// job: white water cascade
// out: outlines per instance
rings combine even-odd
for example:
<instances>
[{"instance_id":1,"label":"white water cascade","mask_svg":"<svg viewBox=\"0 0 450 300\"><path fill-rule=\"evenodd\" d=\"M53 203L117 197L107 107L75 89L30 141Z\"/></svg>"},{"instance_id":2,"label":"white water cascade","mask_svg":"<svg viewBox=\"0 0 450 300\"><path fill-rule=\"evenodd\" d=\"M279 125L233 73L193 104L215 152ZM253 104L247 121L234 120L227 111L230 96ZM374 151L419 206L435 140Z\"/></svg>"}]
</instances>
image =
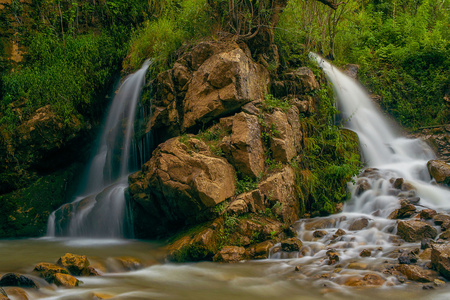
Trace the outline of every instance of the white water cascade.
<instances>
[{"instance_id":1,"label":"white water cascade","mask_svg":"<svg viewBox=\"0 0 450 300\"><path fill-rule=\"evenodd\" d=\"M338 108L347 128L357 133L359 137L362 155L367 168L355 179L355 183L348 183L352 198L344 205L343 212L331 216L300 220L296 223L297 237L304 243L301 252L287 253L279 250L279 244L272 249L271 259L289 259L280 269L291 268L295 265L301 276L323 278L320 283L326 282L327 286L337 286L356 274L362 276L370 271L379 274L386 279L386 285L399 285L397 277L382 273L382 265L388 262L395 264L399 255L406 249L417 248L417 243L403 243L397 235L397 221L391 214L401 207L401 201L406 201L415 205L418 211L429 208L439 211L447 211L450 207L450 190L436 185L430 176L426 165L428 161L434 158L434 154L426 144L417 139L406 139L396 132L395 127L372 102L369 96L359 83L345 74L322 58L315 54L311 54L311 58L319 64L332 84L337 98ZM331 250L339 255L339 266L344 270L338 273L329 261L327 252ZM395 185L396 180L405 184L400 186ZM365 185L363 189L359 188L363 182ZM363 253L370 253L367 258Z\"/></svg>"},{"instance_id":2,"label":"white water cascade","mask_svg":"<svg viewBox=\"0 0 450 300\"><path fill-rule=\"evenodd\" d=\"M311 54L321 67L332 84L338 100L338 107L347 128L357 133L360 140L362 153L367 167L378 169L379 175L375 178L367 178L373 189L370 193L365 193L358 198L353 190L352 201L345 207L345 211L352 212L373 213L376 209L385 208L397 198L392 195L393 191L389 189L390 185L389 178L402 178L414 187L420 200L420 205L437 209L450 209L450 191L433 184L426 165L428 161L435 158L433 152L425 143L418 139L407 139L396 133L395 128L374 104L366 92L359 83L344 74L337 68L317 55Z\"/></svg>"},{"instance_id":3,"label":"white water cascade","mask_svg":"<svg viewBox=\"0 0 450 300\"><path fill-rule=\"evenodd\" d=\"M125 190L128 186L128 176L130 172L137 170L142 159L144 149L137 149L132 139L134 134L134 127L137 105L140 98L141 91L145 83L145 75L151 61L146 61L140 70L128 76L121 85L116 94L109 109L104 127L101 134L91 162L88 167L87 175L84 180L82 191L73 202L62 206L48 217L47 236L67 236L88 237L119 238L131 235L131 227L128 223L125 213L126 209ZM144 141L143 145L149 144Z\"/></svg>"}]
</instances>

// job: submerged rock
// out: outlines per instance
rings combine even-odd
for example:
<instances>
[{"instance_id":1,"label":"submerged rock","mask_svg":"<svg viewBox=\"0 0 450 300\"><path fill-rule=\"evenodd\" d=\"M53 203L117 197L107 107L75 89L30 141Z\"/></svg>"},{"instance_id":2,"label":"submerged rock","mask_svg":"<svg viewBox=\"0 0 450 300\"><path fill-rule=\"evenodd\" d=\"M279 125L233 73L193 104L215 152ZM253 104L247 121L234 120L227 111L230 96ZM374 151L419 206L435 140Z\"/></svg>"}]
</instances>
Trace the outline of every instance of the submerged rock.
<instances>
[{"instance_id":1,"label":"submerged rock","mask_svg":"<svg viewBox=\"0 0 450 300\"><path fill-rule=\"evenodd\" d=\"M4 275L3 275L0 280L0 287L11 286L27 288L38 288L38 285L30 278L26 276L16 273L8 273Z\"/></svg>"},{"instance_id":2,"label":"submerged rock","mask_svg":"<svg viewBox=\"0 0 450 300\"><path fill-rule=\"evenodd\" d=\"M386 281L384 278L377 274L368 274L362 277L352 277L347 280L344 284L348 286L355 287L362 287L379 286L383 285Z\"/></svg>"},{"instance_id":3,"label":"submerged rock","mask_svg":"<svg viewBox=\"0 0 450 300\"><path fill-rule=\"evenodd\" d=\"M218 262L233 263L241 261L244 257L245 253L245 249L244 247L232 246L225 246L213 257L213 261Z\"/></svg>"}]
</instances>

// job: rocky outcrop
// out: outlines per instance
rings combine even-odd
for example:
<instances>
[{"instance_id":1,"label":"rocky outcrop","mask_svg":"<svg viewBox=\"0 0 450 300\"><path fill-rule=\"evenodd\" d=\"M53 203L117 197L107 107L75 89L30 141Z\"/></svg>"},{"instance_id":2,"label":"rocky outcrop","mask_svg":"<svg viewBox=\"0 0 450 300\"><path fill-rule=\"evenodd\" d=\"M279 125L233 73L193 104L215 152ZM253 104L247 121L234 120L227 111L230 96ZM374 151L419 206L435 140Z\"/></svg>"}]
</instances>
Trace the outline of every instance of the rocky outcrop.
<instances>
[{"instance_id":1,"label":"rocky outcrop","mask_svg":"<svg viewBox=\"0 0 450 300\"><path fill-rule=\"evenodd\" d=\"M436 181L436 182L448 185L450 186L450 165L443 161L433 160L432 160L427 163L427 167L430 174Z\"/></svg>"},{"instance_id":2,"label":"rocky outcrop","mask_svg":"<svg viewBox=\"0 0 450 300\"><path fill-rule=\"evenodd\" d=\"M439 160L446 161L444 162L450 163L450 124L449 124L438 127L432 128L427 128L420 131L411 135L411 137L418 138L428 143L437 155Z\"/></svg>"},{"instance_id":3,"label":"rocky outcrop","mask_svg":"<svg viewBox=\"0 0 450 300\"><path fill-rule=\"evenodd\" d=\"M267 91L267 87L269 83L269 74L266 69L252 60L248 53L236 43L214 42L201 42L177 61L172 69L158 75L156 82L156 97L153 107L153 117L148 127L166 137L170 137L207 123L212 120L238 111L241 106L253 100L262 100Z\"/></svg>"},{"instance_id":4,"label":"rocky outcrop","mask_svg":"<svg viewBox=\"0 0 450 300\"><path fill-rule=\"evenodd\" d=\"M234 246L225 246L213 257L213 261L218 262L235 263L240 261L244 259L245 255L245 249L244 247Z\"/></svg>"},{"instance_id":5,"label":"rocky outcrop","mask_svg":"<svg viewBox=\"0 0 450 300\"><path fill-rule=\"evenodd\" d=\"M142 171L130 176L130 193L133 198L154 221L152 231L155 235L168 230L167 226L177 229L183 225L195 223L202 219L201 213L235 195L235 172L233 168L225 159L214 156L207 145L203 142L193 137L181 137L172 139L160 145L153 155L152 159L143 166ZM212 217L204 215L203 220Z\"/></svg>"}]
</instances>

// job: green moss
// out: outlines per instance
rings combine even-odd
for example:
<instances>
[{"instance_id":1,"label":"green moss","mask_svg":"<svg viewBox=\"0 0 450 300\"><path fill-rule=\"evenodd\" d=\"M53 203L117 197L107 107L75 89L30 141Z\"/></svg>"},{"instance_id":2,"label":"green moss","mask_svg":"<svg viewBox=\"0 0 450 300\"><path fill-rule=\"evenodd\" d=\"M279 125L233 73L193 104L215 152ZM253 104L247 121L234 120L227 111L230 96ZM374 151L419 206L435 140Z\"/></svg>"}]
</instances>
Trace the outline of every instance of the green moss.
<instances>
[{"instance_id":1,"label":"green moss","mask_svg":"<svg viewBox=\"0 0 450 300\"><path fill-rule=\"evenodd\" d=\"M2 208L0 211L0 238L15 237L30 237L41 236L45 234L47 221L50 213L66 202L70 200L75 184L74 179L79 173L81 169L81 165L75 165L70 168L40 177L27 187L5 195L0 195L0 201Z\"/></svg>"}]
</instances>

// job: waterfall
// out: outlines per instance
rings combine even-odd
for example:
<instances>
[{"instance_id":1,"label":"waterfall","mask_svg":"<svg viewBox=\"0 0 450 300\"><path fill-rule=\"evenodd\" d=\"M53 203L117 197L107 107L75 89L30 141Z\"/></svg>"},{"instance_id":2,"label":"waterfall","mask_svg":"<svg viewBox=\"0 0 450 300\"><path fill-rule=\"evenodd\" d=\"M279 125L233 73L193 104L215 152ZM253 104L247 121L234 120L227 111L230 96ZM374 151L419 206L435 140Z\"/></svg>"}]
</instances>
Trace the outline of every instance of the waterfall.
<instances>
[{"instance_id":1,"label":"waterfall","mask_svg":"<svg viewBox=\"0 0 450 300\"><path fill-rule=\"evenodd\" d=\"M142 89L145 83L145 75L151 61L146 61L140 70L128 76L123 82L114 97L108 112L105 123L99 138L86 175L80 188L81 192L73 202L62 206L50 215L47 228L47 236L56 236L99 237L110 237L119 238L131 235L130 228L125 212L126 208L125 191L128 186L128 176L130 172L136 171L144 159L148 159L148 155L142 152L150 150L148 136L144 136L143 140L137 144L133 142L135 118L136 114L142 117L143 112L136 112Z\"/></svg>"},{"instance_id":2,"label":"waterfall","mask_svg":"<svg viewBox=\"0 0 450 300\"><path fill-rule=\"evenodd\" d=\"M385 207L390 204L396 204L392 192L389 188L391 186L390 179L402 178L413 186L417 192L422 206L446 209L450 208L450 190L431 184L433 183L426 166L428 161L435 158L433 151L425 143L418 139L407 139L396 132L395 127L382 113L372 101L365 90L358 82L344 74L326 60L315 54L310 55L320 66L333 86L337 100L339 110L347 128L357 133L361 144L361 149L365 163L368 167L377 169L377 176L366 178L374 189L369 193L365 193L360 197L355 195L353 185L353 195L351 200L346 206L346 211L372 213L375 208ZM389 209L383 209L388 213Z\"/></svg>"}]
</instances>

